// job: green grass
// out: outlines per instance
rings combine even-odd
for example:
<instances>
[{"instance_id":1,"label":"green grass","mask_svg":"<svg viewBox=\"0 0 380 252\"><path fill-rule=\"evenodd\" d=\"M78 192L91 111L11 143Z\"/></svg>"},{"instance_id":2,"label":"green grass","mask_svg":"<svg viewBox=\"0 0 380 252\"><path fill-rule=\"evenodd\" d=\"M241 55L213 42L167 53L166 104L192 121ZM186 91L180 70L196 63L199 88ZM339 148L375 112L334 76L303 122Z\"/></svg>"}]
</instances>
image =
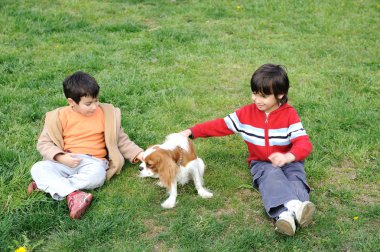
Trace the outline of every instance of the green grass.
<instances>
[{"instance_id":1,"label":"green grass","mask_svg":"<svg viewBox=\"0 0 380 252\"><path fill-rule=\"evenodd\" d=\"M18 1L2 0L0 6L0 251L9 251L23 245L34 251L379 251L380 236L379 163L380 109L379 42L380 4L376 0L340 1L222 1L155 1L151 0L107 1ZM86 71L97 79L101 87L100 100L122 108L122 126L133 140L144 148L163 141L165 135L182 130L196 123L227 115L239 107L251 102L249 81L254 69L267 62L280 63L287 67L291 82L290 103L295 106L314 145L314 150L306 163L308 180L313 189L311 198L318 208L314 225L298 231L295 237L285 237L274 232L272 223L263 210L259 193L251 187L251 178L245 162L247 151L242 140L237 136L195 140L196 148L208 167L205 177L206 186L216 195L211 199L204 200L197 196L192 184L180 188L177 207L165 211L159 206L166 196L164 190L155 186L155 180L138 178L137 165L126 164L122 173L103 187L92 192L95 198L84 218L79 221L69 220L66 202L56 202L42 192L26 196L26 187L30 180L30 167L41 158L35 147L43 116L47 111L66 104L62 90L62 80L76 70Z\"/></svg>"}]
</instances>

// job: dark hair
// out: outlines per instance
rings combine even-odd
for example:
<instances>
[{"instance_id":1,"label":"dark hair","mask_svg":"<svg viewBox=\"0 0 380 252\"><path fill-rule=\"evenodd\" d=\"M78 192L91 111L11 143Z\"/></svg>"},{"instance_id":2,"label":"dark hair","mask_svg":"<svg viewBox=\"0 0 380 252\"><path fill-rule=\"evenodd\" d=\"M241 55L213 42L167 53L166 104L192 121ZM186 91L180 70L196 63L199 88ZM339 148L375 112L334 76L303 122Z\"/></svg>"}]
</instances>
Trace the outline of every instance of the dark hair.
<instances>
[{"instance_id":1,"label":"dark hair","mask_svg":"<svg viewBox=\"0 0 380 252\"><path fill-rule=\"evenodd\" d=\"M66 78L63 82L63 86L65 97L73 99L78 105L82 97L85 96L89 96L95 98L98 96L100 87L99 86L96 81L95 78L88 74L80 71L79 71L67 77Z\"/></svg>"},{"instance_id":2,"label":"dark hair","mask_svg":"<svg viewBox=\"0 0 380 252\"><path fill-rule=\"evenodd\" d=\"M286 71L284 67L280 65L268 64L264 64L255 71L251 79L251 88L252 92L264 94L269 95L273 94L277 99L278 95L284 94L283 98L277 100L283 104L288 101L287 95L289 87L289 80Z\"/></svg>"}]
</instances>

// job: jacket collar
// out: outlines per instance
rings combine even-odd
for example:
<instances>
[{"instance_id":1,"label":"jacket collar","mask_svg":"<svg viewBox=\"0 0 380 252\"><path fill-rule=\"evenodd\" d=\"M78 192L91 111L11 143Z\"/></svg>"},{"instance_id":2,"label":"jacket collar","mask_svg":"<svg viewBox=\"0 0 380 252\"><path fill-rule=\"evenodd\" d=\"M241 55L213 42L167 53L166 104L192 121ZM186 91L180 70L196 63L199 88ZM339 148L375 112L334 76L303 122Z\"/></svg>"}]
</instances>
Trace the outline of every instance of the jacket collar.
<instances>
[{"instance_id":1,"label":"jacket collar","mask_svg":"<svg viewBox=\"0 0 380 252\"><path fill-rule=\"evenodd\" d=\"M283 104L281 104L278 108L269 113L269 114L273 115L271 114L279 113L279 112L289 108L292 107L287 103ZM254 106L255 110L264 115L267 113L263 111L262 111L257 108L256 104L253 103L252 105Z\"/></svg>"}]
</instances>

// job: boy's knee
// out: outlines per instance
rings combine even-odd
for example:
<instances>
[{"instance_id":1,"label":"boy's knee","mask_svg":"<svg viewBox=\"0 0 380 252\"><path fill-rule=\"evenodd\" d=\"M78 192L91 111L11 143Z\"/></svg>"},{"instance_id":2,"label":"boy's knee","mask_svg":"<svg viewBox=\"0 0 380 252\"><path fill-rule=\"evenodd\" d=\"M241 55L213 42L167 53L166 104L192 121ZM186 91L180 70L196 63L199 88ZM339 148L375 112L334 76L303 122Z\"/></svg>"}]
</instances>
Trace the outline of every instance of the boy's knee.
<instances>
[{"instance_id":1,"label":"boy's knee","mask_svg":"<svg viewBox=\"0 0 380 252\"><path fill-rule=\"evenodd\" d=\"M268 166L263 172L264 175L268 177L275 177L273 178L277 177L281 177L281 179L284 175L283 170L280 168L272 166Z\"/></svg>"},{"instance_id":2,"label":"boy's knee","mask_svg":"<svg viewBox=\"0 0 380 252\"><path fill-rule=\"evenodd\" d=\"M104 185L105 181L105 177L104 179L97 177L99 178L91 179L93 180L89 181L89 185L84 187L87 189L93 189L98 188Z\"/></svg>"},{"instance_id":3,"label":"boy's knee","mask_svg":"<svg viewBox=\"0 0 380 252\"><path fill-rule=\"evenodd\" d=\"M306 174L303 172L299 170L297 172L297 170L290 173L287 173L286 175L289 181L299 181L306 182Z\"/></svg>"},{"instance_id":4,"label":"boy's knee","mask_svg":"<svg viewBox=\"0 0 380 252\"><path fill-rule=\"evenodd\" d=\"M106 172L103 167L98 167L95 172L92 173L90 180L91 186L92 188L96 188L102 186L104 183L106 179Z\"/></svg>"},{"instance_id":5,"label":"boy's knee","mask_svg":"<svg viewBox=\"0 0 380 252\"><path fill-rule=\"evenodd\" d=\"M46 163L45 161L40 161L36 163L32 166L32 167L30 171L33 178L33 174L34 175L40 174L40 173L45 171Z\"/></svg>"},{"instance_id":6,"label":"boy's knee","mask_svg":"<svg viewBox=\"0 0 380 252\"><path fill-rule=\"evenodd\" d=\"M299 162L294 162L285 167L283 170L285 174L290 181L295 181L299 180L304 181L306 180L306 174L304 170L303 163Z\"/></svg>"}]
</instances>

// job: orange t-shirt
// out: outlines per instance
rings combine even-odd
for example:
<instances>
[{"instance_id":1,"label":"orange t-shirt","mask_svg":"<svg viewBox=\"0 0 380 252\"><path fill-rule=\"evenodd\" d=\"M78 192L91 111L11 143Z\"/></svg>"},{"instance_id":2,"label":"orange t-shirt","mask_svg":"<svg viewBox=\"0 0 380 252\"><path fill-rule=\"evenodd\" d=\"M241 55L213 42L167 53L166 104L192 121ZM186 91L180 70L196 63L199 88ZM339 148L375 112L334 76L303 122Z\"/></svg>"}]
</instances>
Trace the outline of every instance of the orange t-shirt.
<instances>
[{"instance_id":1,"label":"orange t-shirt","mask_svg":"<svg viewBox=\"0 0 380 252\"><path fill-rule=\"evenodd\" d=\"M98 158L105 158L107 154L105 142L104 131L105 127L104 122L104 116L103 111L99 106L94 114L89 117L88 116L84 116L77 112L73 111L69 106L62 109L59 114L59 118L63 129L64 151L73 153L82 154L88 154Z\"/></svg>"}]
</instances>

